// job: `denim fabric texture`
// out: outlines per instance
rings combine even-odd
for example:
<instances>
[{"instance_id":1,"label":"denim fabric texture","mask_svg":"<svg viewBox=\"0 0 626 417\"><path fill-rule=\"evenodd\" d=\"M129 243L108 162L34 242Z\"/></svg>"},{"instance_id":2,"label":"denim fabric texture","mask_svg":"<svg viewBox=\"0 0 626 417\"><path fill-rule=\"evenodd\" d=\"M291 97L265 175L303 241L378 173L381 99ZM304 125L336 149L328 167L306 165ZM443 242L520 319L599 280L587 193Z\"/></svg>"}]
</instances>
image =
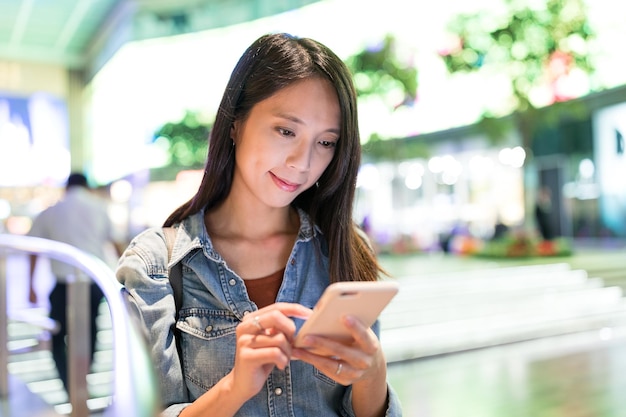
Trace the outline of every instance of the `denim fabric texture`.
<instances>
[{"instance_id":1,"label":"denim fabric texture","mask_svg":"<svg viewBox=\"0 0 626 417\"><path fill-rule=\"evenodd\" d=\"M168 253L162 228L151 228L136 236L120 259L117 271L117 279L127 290L141 315L140 322L144 328L162 390L161 395L165 416L177 416L183 408L200 396L231 371L234 364L236 327L246 315L257 310L257 306L249 299L244 282L214 249L204 224L203 213L199 212L179 224L170 263L182 262L183 278L182 306L176 327L182 332L183 367L177 353L175 337L171 327L175 319L175 310L172 290L168 280ZM335 382L310 365L300 361L292 361L284 371L275 368L269 376L263 389L237 412L236 416L282 416L299 417L354 416L351 406L351 389ZM277 301L296 303L312 308L329 282L327 248L321 231L312 225L305 212L299 211L301 225L297 239L288 261ZM397 396L389 386L389 416L401 416L401 411ZM379 335L379 326L377 322L373 328Z\"/></svg>"}]
</instances>

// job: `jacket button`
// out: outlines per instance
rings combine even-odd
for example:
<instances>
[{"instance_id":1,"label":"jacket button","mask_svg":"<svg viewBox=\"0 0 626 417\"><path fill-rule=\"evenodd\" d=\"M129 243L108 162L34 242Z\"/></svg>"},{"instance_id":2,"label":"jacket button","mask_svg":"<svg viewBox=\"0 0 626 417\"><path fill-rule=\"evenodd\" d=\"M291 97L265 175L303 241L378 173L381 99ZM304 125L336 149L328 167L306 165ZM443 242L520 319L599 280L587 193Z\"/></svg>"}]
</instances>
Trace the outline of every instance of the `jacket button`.
<instances>
[{"instance_id":1,"label":"jacket button","mask_svg":"<svg viewBox=\"0 0 626 417\"><path fill-rule=\"evenodd\" d=\"M234 286L236 284L236 280L233 278L232 277L229 281L229 285Z\"/></svg>"},{"instance_id":2,"label":"jacket button","mask_svg":"<svg viewBox=\"0 0 626 417\"><path fill-rule=\"evenodd\" d=\"M213 330L213 326L212 325L208 325L207 327L206 325L205 332L211 332Z\"/></svg>"},{"instance_id":3,"label":"jacket button","mask_svg":"<svg viewBox=\"0 0 626 417\"><path fill-rule=\"evenodd\" d=\"M276 393L274 394L278 396L282 395L282 388L278 387L279 388L276 388L274 392Z\"/></svg>"}]
</instances>

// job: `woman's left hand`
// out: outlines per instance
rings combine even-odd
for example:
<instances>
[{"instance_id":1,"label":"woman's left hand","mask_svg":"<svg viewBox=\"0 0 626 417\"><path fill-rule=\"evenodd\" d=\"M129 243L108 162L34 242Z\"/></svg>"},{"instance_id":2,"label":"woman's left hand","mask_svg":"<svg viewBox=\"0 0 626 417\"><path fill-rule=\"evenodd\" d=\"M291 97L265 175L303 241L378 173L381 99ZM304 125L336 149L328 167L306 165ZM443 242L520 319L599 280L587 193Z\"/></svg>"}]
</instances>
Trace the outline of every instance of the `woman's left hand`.
<instances>
[{"instance_id":1,"label":"woman's left hand","mask_svg":"<svg viewBox=\"0 0 626 417\"><path fill-rule=\"evenodd\" d=\"M385 361L379 341L374 332L352 316L344 316L343 321L344 325L349 329L353 339L349 344L321 336L305 336L302 348L292 348L292 358L301 360L314 366L328 377L343 385L349 385L364 379L377 379L386 366Z\"/></svg>"}]
</instances>

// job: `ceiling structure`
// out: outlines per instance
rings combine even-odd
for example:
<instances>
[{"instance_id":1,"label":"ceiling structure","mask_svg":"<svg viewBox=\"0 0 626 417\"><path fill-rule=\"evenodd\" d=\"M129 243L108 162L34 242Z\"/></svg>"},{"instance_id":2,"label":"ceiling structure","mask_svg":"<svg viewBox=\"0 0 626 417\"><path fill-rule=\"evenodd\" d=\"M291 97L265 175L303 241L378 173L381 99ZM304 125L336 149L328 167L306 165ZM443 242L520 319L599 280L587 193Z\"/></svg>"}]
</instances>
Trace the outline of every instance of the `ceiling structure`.
<instances>
[{"instance_id":1,"label":"ceiling structure","mask_svg":"<svg viewBox=\"0 0 626 417\"><path fill-rule=\"evenodd\" d=\"M317 0L53 0L2 0L0 4L0 61L27 61L58 64L70 68L86 69L87 77L92 76L124 42L193 32L226 26L280 13L312 3Z\"/></svg>"},{"instance_id":2,"label":"ceiling structure","mask_svg":"<svg viewBox=\"0 0 626 417\"><path fill-rule=\"evenodd\" d=\"M60 64L70 67L81 66L84 61L84 54L89 44L113 10L121 2L118 0L5 0L0 3L0 60L20 60Z\"/></svg>"}]
</instances>

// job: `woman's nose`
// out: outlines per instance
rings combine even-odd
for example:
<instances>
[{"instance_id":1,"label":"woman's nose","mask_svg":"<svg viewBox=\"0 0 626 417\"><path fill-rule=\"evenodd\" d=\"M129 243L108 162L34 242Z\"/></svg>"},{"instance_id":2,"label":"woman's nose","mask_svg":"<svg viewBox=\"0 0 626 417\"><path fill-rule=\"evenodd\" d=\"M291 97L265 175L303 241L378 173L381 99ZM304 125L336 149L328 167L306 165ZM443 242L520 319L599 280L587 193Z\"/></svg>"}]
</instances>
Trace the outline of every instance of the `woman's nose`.
<instances>
[{"instance_id":1,"label":"woman's nose","mask_svg":"<svg viewBox=\"0 0 626 417\"><path fill-rule=\"evenodd\" d=\"M299 141L299 143L294 145L288 156L287 163L290 167L296 168L299 171L308 171L310 167L312 154L312 146L306 141Z\"/></svg>"}]
</instances>

